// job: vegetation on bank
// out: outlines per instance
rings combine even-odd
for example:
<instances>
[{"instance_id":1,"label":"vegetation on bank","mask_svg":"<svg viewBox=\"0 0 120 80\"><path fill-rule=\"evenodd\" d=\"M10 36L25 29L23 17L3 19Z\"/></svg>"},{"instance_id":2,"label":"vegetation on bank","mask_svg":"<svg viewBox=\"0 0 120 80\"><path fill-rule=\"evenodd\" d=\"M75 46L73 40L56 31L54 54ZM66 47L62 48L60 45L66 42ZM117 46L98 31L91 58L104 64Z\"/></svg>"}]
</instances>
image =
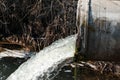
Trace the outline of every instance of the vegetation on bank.
<instances>
[{"instance_id":1,"label":"vegetation on bank","mask_svg":"<svg viewBox=\"0 0 120 80\"><path fill-rule=\"evenodd\" d=\"M33 51L38 51L45 47L49 45L54 41L60 38L62 38L72 34L75 34L76 32L76 25L75 25L77 1L75 0L16 0L1 0L0 3L0 42L12 43L14 47L16 45L23 47L23 46ZM0 43L2 48L3 47L5 45ZM5 47L10 48L10 47L5 46Z\"/></svg>"}]
</instances>

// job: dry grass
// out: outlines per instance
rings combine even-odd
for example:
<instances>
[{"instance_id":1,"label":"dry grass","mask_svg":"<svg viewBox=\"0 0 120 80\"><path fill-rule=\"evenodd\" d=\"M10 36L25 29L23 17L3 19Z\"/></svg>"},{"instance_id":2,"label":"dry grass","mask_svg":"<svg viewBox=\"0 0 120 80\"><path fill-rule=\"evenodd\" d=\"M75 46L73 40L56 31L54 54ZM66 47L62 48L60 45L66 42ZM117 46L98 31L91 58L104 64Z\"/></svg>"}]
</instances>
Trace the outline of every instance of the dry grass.
<instances>
[{"instance_id":1,"label":"dry grass","mask_svg":"<svg viewBox=\"0 0 120 80\"><path fill-rule=\"evenodd\" d=\"M75 20L76 22L76 15L77 1L73 0L16 0L0 0L0 40L3 41L7 41L11 43L18 43L22 45L29 46L30 46L31 50L35 50L38 51L45 47L49 45L54 41L61 38L68 36L77 32L76 29Z\"/></svg>"}]
</instances>

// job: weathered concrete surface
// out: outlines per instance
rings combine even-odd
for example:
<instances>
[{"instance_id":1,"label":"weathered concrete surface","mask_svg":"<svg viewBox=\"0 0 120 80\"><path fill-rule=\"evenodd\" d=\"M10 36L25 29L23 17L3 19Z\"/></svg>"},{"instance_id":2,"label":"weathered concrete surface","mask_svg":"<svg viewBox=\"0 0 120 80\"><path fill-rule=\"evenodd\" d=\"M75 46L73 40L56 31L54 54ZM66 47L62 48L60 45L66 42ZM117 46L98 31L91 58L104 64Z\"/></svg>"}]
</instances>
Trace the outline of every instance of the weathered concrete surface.
<instances>
[{"instance_id":1,"label":"weathered concrete surface","mask_svg":"<svg viewBox=\"0 0 120 80\"><path fill-rule=\"evenodd\" d=\"M78 38L79 36L80 41L78 42L80 47L78 47L78 49L79 53L85 57L87 59L92 60L96 60L113 61L120 61L120 7L120 1L108 0L79 0L78 4L77 13L77 25L79 29L79 33Z\"/></svg>"}]
</instances>

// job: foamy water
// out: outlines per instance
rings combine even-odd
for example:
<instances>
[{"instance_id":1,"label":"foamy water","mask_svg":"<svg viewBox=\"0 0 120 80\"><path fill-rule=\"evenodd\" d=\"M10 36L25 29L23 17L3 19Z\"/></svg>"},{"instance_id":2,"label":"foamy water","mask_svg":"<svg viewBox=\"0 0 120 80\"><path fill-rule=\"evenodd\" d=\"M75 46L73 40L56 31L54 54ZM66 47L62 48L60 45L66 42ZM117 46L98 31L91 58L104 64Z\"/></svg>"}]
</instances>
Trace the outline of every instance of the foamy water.
<instances>
[{"instance_id":1,"label":"foamy water","mask_svg":"<svg viewBox=\"0 0 120 80\"><path fill-rule=\"evenodd\" d=\"M16 59L16 57L20 58L24 58L28 56L29 54L30 53L23 50L13 50L5 49L5 51L1 52L0 53L0 58L9 57L15 57Z\"/></svg>"},{"instance_id":2,"label":"foamy water","mask_svg":"<svg viewBox=\"0 0 120 80\"><path fill-rule=\"evenodd\" d=\"M75 50L76 35L75 35L68 37L64 39L59 40L55 42L51 45L50 46L45 48L38 53L30 59L24 63L13 73L6 79L9 80L49 80L50 73L54 71L58 65L66 59L74 56ZM120 20L120 5L120 1L108 0L91 0L91 5L92 17L94 20L100 18L105 19L112 22L119 22ZM81 26L86 19L86 22L88 18L89 4L88 6L89 0L79 0L77 10L77 16L78 26ZM114 29L111 30L113 30L112 33L114 32Z\"/></svg>"},{"instance_id":3,"label":"foamy water","mask_svg":"<svg viewBox=\"0 0 120 80\"><path fill-rule=\"evenodd\" d=\"M6 79L8 80L49 80L50 73L49 75L49 73L53 72L59 64L65 60L65 59L70 58L74 56L75 50L76 35L72 35L74 36L70 36L64 39L59 40L55 42L51 45L50 46L45 48L38 53L30 59L24 63L13 73Z\"/></svg>"}]
</instances>

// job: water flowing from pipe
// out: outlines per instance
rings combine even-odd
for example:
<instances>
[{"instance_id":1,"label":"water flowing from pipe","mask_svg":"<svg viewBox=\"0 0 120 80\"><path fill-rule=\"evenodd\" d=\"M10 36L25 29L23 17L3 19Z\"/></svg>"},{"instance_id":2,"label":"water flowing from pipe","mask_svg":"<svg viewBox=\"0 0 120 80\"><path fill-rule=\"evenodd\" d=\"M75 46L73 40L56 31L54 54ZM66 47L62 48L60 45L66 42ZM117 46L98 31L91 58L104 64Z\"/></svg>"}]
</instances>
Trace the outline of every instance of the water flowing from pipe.
<instances>
[{"instance_id":1,"label":"water flowing from pipe","mask_svg":"<svg viewBox=\"0 0 120 80\"><path fill-rule=\"evenodd\" d=\"M70 36L64 39L61 39L55 42L51 45L50 46L45 48L38 53L30 59L24 63L13 73L6 79L8 80L50 80L51 73L50 75L50 73L54 71L60 63L61 63L65 60L74 56L75 51L76 35L71 35L73 36Z\"/></svg>"}]
</instances>

